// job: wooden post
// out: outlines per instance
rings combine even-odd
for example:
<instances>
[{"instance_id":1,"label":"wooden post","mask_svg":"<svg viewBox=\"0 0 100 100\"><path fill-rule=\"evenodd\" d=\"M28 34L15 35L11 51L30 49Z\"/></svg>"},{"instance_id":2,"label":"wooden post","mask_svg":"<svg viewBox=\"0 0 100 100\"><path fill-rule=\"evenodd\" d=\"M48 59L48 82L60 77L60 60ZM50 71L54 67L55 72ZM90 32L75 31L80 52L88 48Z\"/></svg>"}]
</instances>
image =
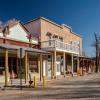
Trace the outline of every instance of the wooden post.
<instances>
[{"instance_id":1,"label":"wooden post","mask_svg":"<svg viewBox=\"0 0 100 100\"><path fill-rule=\"evenodd\" d=\"M65 59L66 59L65 56L65 51L63 54L63 66L64 78L66 73L65 72L65 67L66 66L65 62L66 64Z\"/></svg>"},{"instance_id":2,"label":"wooden post","mask_svg":"<svg viewBox=\"0 0 100 100\"><path fill-rule=\"evenodd\" d=\"M71 67L72 73L72 77L73 75L73 54L71 55L72 59L72 69Z\"/></svg>"},{"instance_id":3,"label":"wooden post","mask_svg":"<svg viewBox=\"0 0 100 100\"><path fill-rule=\"evenodd\" d=\"M27 79L29 79L29 69L30 71L29 66L29 55L27 55Z\"/></svg>"},{"instance_id":4,"label":"wooden post","mask_svg":"<svg viewBox=\"0 0 100 100\"><path fill-rule=\"evenodd\" d=\"M27 69L27 50L25 53L25 84L28 78Z\"/></svg>"},{"instance_id":5,"label":"wooden post","mask_svg":"<svg viewBox=\"0 0 100 100\"><path fill-rule=\"evenodd\" d=\"M80 70L79 65L80 67L79 62L79 56L77 56L77 74L80 75Z\"/></svg>"},{"instance_id":6,"label":"wooden post","mask_svg":"<svg viewBox=\"0 0 100 100\"><path fill-rule=\"evenodd\" d=\"M9 73L8 66L8 49L5 49L5 86L9 85L8 84L8 71Z\"/></svg>"},{"instance_id":7,"label":"wooden post","mask_svg":"<svg viewBox=\"0 0 100 100\"><path fill-rule=\"evenodd\" d=\"M43 62L42 58L42 54L40 54L40 81L42 81L42 75L43 77L42 72Z\"/></svg>"},{"instance_id":8,"label":"wooden post","mask_svg":"<svg viewBox=\"0 0 100 100\"><path fill-rule=\"evenodd\" d=\"M57 67L56 69L57 66L56 65L56 49L54 52L54 77L56 78Z\"/></svg>"},{"instance_id":9,"label":"wooden post","mask_svg":"<svg viewBox=\"0 0 100 100\"><path fill-rule=\"evenodd\" d=\"M16 56L16 65L17 77L18 75L18 70L19 72L18 67L18 56Z\"/></svg>"},{"instance_id":10,"label":"wooden post","mask_svg":"<svg viewBox=\"0 0 100 100\"><path fill-rule=\"evenodd\" d=\"M79 71L79 56L77 56L77 68Z\"/></svg>"},{"instance_id":11,"label":"wooden post","mask_svg":"<svg viewBox=\"0 0 100 100\"><path fill-rule=\"evenodd\" d=\"M40 58L38 54L38 73L40 73Z\"/></svg>"},{"instance_id":12,"label":"wooden post","mask_svg":"<svg viewBox=\"0 0 100 100\"><path fill-rule=\"evenodd\" d=\"M53 78L54 73L53 75L54 71L53 73L54 69L53 71L54 68L54 57L52 53L51 56L51 76L52 80Z\"/></svg>"},{"instance_id":13,"label":"wooden post","mask_svg":"<svg viewBox=\"0 0 100 100\"><path fill-rule=\"evenodd\" d=\"M83 72L84 66L84 58L82 58L83 62L82 60L82 75L84 75L84 70Z\"/></svg>"}]
</instances>

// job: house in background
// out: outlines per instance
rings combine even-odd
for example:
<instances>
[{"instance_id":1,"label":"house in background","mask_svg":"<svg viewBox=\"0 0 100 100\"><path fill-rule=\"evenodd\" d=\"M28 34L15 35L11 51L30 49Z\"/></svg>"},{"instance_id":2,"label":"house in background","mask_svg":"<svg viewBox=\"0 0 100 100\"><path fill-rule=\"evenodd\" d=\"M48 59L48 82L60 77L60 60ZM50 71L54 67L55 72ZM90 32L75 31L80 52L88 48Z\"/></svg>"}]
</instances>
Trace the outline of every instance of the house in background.
<instances>
[{"instance_id":1,"label":"house in background","mask_svg":"<svg viewBox=\"0 0 100 100\"><path fill-rule=\"evenodd\" d=\"M65 75L64 76L68 73L71 73L73 76L75 72L76 73L79 67L79 57L82 56L82 37L79 35L71 31L73 30L68 26L64 24L60 25L45 18L42 17L35 19L28 22L24 24L24 25L28 31L36 36L38 36L40 45L40 49L48 51L52 53L52 57L53 61L54 62L50 61L51 57L49 55L48 58L45 62L46 62L46 76L49 77L56 77L61 75ZM51 68L50 63L54 64L53 65Z\"/></svg>"}]
</instances>

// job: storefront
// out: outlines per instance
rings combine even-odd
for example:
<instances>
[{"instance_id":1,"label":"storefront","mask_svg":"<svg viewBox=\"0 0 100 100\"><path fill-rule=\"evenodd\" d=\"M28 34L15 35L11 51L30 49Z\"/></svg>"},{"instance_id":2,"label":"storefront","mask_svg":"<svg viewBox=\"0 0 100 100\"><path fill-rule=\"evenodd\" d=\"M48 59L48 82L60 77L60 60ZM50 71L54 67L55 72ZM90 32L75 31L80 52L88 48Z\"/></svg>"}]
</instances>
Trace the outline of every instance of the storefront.
<instances>
[{"instance_id":1,"label":"storefront","mask_svg":"<svg viewBox=\"0 0 100 100\"><path fill-rule=\"evenodd\" d=\"M19 79L20 75L19 76L20 72L20 62L19 53L18 53L20 48L24 49L23 50L22 55L23 55L22 62L22 78L26 80L26 81L29 80L29 73L30 73L33 80L35 74L39 80L43 77L43 72L44 74L43 70L45 70L48 68L42 69L44 68L43 61L45 60L44 57L45 56L47 56L51 54L45 51L31 48L25 47L27 48L23 47L22 47L11 45L2 44L1 46L0 44L0 76L3 76L1 77L0 78L4 79L1 81L6 83L4 84L7 85L9 81L12 76L11 77L12 73L14 75L13 78L15 78ZM46 76L46 71L45 74ZM47 67L46 65L45 67Z\"/></svg>"}]
</instances>

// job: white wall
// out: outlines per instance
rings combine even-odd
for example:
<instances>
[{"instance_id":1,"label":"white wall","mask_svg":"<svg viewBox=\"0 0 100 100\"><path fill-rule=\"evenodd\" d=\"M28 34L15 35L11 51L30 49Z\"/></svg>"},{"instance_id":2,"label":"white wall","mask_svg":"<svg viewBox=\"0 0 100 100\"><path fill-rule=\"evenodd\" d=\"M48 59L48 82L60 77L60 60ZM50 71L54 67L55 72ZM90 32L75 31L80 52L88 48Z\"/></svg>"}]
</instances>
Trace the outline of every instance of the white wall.
<instances>
[{"instance_id":1,"label":"white wall","mask_svg":"<svg viewBox=\"0 0 100 100\"><path fill-rule=\"evenodd\" d=\"M25 42L29 42L29 41L26 36L27 36L27 34L22 27L18 24L14 26L15 27L10 28L10 34L6 36L9 38L10 38L23 41Z\"/></svg>"},{"instance_id":2,"label":"white wall","mask_svg":"<svg viewBox=\"0 0 100 100\"><path fill-rule=\"evenodd\" d=\"M0 33L0 37L3 37L3 33Z\"/></svg>"},{"instance_id":3,"label":"white wall","mask_svg":"<svg viewBox=\"0 0 100 100\"><path fill-rule=\"evenodd\" d=\"M11 34L7 35L7 37L12 39L17 40L24 42L29 42L29 39L27 37L27 32L22 28L20 24L18 24L10 28L10 33ZM37 43L37 41L35 40L33 40L32 43Z\"/></svg>"}]
</instances>

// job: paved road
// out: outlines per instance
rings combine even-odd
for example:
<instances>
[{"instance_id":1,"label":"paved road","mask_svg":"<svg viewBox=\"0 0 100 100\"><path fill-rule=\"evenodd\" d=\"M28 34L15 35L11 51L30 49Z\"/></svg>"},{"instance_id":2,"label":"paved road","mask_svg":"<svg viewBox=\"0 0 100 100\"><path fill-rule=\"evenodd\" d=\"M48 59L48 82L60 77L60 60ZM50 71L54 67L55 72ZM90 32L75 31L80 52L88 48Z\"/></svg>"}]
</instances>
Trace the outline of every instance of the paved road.
<instances>
[{"instance_id":1,"label":"paved road","mask_svg":"<svg viewBox=\"0 0 100 100\"><path fill-rule=\"evenodd\" d=\"M61 80L57 80L50 82L49 83L45 89L43 88L37 87L39 88L33 89L34 88L28 89L29 88L25 89L21 90L23 91L19 90L3 90L5 91L0 90L0 100L58 100L56 99L63 100L61 99L66 100L100 100L100 73L98 74L94 74L86 76L77 77L71 78L65 78Z\"/></svg>"}]
</instances>

